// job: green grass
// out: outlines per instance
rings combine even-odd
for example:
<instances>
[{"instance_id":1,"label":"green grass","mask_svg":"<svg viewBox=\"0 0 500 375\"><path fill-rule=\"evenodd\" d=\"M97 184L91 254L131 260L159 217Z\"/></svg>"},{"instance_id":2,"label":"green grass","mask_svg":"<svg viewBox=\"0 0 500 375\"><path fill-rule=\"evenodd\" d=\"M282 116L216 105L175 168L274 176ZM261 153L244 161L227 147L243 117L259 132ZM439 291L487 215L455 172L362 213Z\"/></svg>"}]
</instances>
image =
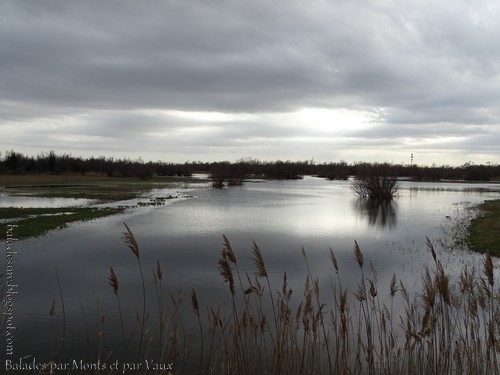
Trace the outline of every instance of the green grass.
<instances>
[{"instance_id":1,"label":"green grass","mask_svg":"<svg viewBox=\"0 0 500 375\"><path fill-rule=\"evenodd\" d=\"M153 189L169 187L181 187L188 183L206 182L199 179L173 177L156 177L149 180L142 180L135 178L124 178L97 176L67 175L0 175L0 192L12 196L31 196L43 198L62 198L91 199L101 202L114 202L136 198ZM51 230L63 228L70 222L89 220L122 212L125 208L103 208L99 209L90 207L73 207L71 208L0 208L0 239L5 239L6 234L5 225L10 224L19 224L19 229L17 233L19 238L36 237ZM152 203L158 204L162 200L159 198Z\"/></svg>"},{"instance_id":2,"label":"green grass","mask_svg":"<svg viewBox=\"0 0 500 375\"><path fill-rule=\"evenodd\" d=\"M500 200L493 200L485 202L479 206L480 214L471 221L469 228L468 239L471 249L481 252L488 252L493 256L500 257Z\"/></svg>"},{"instance_id":3,"label":"green grass","mask_svg":"<svg viewBox=\"0 0 500 375\"><path fill-rule=\"evenodd\" d=\"M60 229L66 227L68 223L72 222L89 220L112 215L123 212L125 208L104 208L82 207L67 207L65 208L0 208L0 216L2 224L0 226L0 239L5 239L7 231L6 228L7 224L15 224L19 226L15 232L17 238L26 238L39 236L51 230Z\"/></svg>"},{"instance_id":4,"label":"green grass","mask_svg":"<svg viewBox=\"0 0 500 375\"><path fill-rule=\"evenodd\" d=\"M52 198L83 198L94 199L105 202L133 199L145 192L158 188L178 186L188 183L206 182L198 179L171 177L156 177L150 180L142 180L135 178L125 178L94 176L68 175L2 175L0 178L0 192L11 195L24 196L32 196Z\"/></svg>"}]
</instances>

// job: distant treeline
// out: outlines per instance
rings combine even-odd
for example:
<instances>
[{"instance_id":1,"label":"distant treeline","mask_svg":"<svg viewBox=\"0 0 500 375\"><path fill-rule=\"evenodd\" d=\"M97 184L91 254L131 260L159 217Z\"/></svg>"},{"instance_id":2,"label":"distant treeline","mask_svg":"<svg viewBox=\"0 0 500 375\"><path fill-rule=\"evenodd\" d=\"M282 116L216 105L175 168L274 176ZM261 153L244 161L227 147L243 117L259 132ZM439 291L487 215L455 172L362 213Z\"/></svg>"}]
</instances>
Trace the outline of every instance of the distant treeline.
<instances>
[{"instance_id":1,"label":"distant treeline","mask_svg":"<svg viewBox=\"0 0 500 375\"><path fill-rule=\"evenodd\" d=\"M483 181L500 180L500 164L476 164L469 162L459 166L442 165L424 166L402 164L357 162L353 163L348 163L344 161L324 163L316 163L312 161L279 161L267 162L249 158L241 159L235 162L200 162L171 163L162 161L150 162L145 162L141 159L134 160L113 158L104 156L84 158L66 154L58 155L53 151L42 153L36 156L28 156L12 150L0 154L0 174L89 174L113 177L135 177L143 179L149 179L155 176L191 176L194 172L209 173L215 185L222 186L225 182L229 185L240 185L245 178L259 177L273 179L299 179L306 175L313 175L330 179L346 179L350 176L361 176L382 170L388 175L417 180L456 180Z\"/></svg>"}]
</instances>

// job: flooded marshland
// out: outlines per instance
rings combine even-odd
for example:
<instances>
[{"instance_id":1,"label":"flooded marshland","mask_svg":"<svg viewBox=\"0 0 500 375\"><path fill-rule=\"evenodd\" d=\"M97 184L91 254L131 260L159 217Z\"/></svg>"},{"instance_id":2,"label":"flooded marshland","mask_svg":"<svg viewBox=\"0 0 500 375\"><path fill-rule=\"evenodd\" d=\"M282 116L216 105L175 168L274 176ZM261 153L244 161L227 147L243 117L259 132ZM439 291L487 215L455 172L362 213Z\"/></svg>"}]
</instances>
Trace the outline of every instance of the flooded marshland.
<instances>
[{"instance_id":1,"label":"flooded marshland","mask_svg":"<svg viewBox=\"0 0 500 375\"><path fill-rule=\"evenodd\" d=\"M320 288L328 288L334 270L329 258L331 248L336 257L343 286L354 294L361 273L352 253L356 242L362 251L366 265L373 265L382 300L388 298L389 285L394 274L412 291L419 290L424 267L433 265L426 238L432 242L442 263L451 274L466 265L482 268L483 256L467 250L460 240L468 220L474 215L474 207L485 200L500 198L500 184L430 183L401 182L398 197L392 202L376 205L355 198L349 181L329 181L312 177L293 181L248 181L243 186L217 189L204 185L183 189L158 189L135 201L114 203L128 206L124 213L87 222L72 223L66 229L51 232L43 236L14 242L13 275L17 287L14 301L15 345L16 357L51 359L55 353L72 358L88 358L120 345L122 339L116 298L108 279L111 265L118 278L122 312L130 334L138 326L136 316L142 315L143 291L137 260L122 239L125 222L134 234L139 247L144 274L149 319L146 323L149 330L157 329L158 297L155 286L158 263L163 273L162 287L177 296L180 290L188 301L191 290L195 289L203 312L210 306L231 310L227 287L217 268L225 234L237 256L239 270L253 277L257 269L252 257L252 243L256 243L262 253L272 285L279 290L285 271L289 287L301 294L308 269L301 250L307 254L307 263ZM88 205L94 202L72 202L8 196L2 197L3 205L23 206L81 204ZM188 325L194 319L190 304L180 310ZM14 229L14 234L22 232L22 225ZM122 355L116 349L110 357ZM494 277L499 278L497 261ZM64 332L64 343L57 342Z\"/></svg>"}]
</instances>

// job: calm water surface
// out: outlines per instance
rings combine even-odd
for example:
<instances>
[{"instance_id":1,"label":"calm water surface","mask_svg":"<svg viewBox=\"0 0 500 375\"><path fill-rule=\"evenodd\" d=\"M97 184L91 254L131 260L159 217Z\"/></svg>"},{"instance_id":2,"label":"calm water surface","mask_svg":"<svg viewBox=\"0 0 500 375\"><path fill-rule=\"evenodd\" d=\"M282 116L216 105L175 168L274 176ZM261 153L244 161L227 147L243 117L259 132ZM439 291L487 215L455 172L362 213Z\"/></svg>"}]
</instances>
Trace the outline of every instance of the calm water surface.
<instances>
[{"instance_id":1,"label":"calm water surface","mask_svg":"<svg viewBox=\"0 0 500 375\"><path fill-rule=\"evenodd\" d=\"M74 358L85 358L88 354L88 343L95 341L99 332L104 332L108 343L112 345L118 325L116 297L108 283L109 267L113 266L119 279L123 309L127 319L134 321L135 311L142 308L140 278L136 259L121 238L125 222L131 227L138 241L146 279L148 304L154 309L157 301L153 285L153 269L159 260L164 272L163 286L175 292L181 288L186 300L185 315L193 316L188 301L191 288L196 289L203 310L208 306L228 306L229 295L217 268L224 233L230 239L237 256L240 270L255 271L251 255L252 240L261 248L274 287L279 290L285 270L291 288L302 294L307 269L300 249L305 248L313 275L326 287L333 272L328 250L332 248L338 259L343 285L354 292L359 280L359 269L353 258L354 241L358 242L363 252L366 263L371 262L376 270L378 283L381 289L387 288L394 272L410 289L417 288L423 267L432 265L426 242L426 236L434 243L443 262L449 270L460 269L464 264L481 265L482 257L462 249L449 250L441 244L448 241L459 219L467 218L470 208L487 199L500 198L500 184L418 183L402 182L399 197L391 204L375 207L354 198L349 181L328 181L311 177L297 181L281 181L249 182L242 187L215 190L205 186L189 190L180 199L170 200L162 207L131 207L123 214L84 223L72 224L66 229L50 233L39 238L15 242L14 275L19 293L15 298L16 356L32 355L43 360L51 357L56 339L62 330L62 307L56 274L56 269L61 283L66 320L65 354ZM150 196L165 196L172 193L171 189L153 191ZM28 201L10 198L13 205L29 205ZM56 300L56 315L50 318L49 309ZM52 200L51 205L63 204ZM5 240L0 245L6 249ZM22 233L22 226L15 230Z\"/></svg>"},{"instance_id":2,"label":"calm water surface","mask_svg":"<svg viewBox=\"0 0 500 375\"><path fill-rule=\"evenodd\" d=\"M43 198L32 196L25 196L21 197L8 195L6 194L0 193L0 207L13 207L17 208L28 207L44 208L57 207L55 208L64 207L69 207L78 205L81 206L87 206L95 203L95 200L89 199L65 198Z\"/></svg>"}]
</instances>

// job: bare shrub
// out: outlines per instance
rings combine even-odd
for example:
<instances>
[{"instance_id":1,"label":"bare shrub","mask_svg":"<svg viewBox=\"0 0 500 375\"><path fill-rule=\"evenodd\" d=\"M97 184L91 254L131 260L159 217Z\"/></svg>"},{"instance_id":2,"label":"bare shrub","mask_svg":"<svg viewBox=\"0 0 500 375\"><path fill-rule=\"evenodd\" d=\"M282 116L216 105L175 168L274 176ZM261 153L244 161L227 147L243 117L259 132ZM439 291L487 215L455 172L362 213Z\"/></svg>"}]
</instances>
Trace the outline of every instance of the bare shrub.
<instances>
[{"instance_id":1,"label":"bare shrub","mask_svg":"<svg viewBox=\"0 0 500 375\"><path fill-rule=\"evenodd\" d=\"M359 198L363 198L375 200L391 200L395 198L398 190L398 185L397 178L394 176L389 174L389 167L385 165L382 165L375 168L371 168L361 172L356 178L353 184L352 188L354 192Z\"/></svg>"}]
</instances>

